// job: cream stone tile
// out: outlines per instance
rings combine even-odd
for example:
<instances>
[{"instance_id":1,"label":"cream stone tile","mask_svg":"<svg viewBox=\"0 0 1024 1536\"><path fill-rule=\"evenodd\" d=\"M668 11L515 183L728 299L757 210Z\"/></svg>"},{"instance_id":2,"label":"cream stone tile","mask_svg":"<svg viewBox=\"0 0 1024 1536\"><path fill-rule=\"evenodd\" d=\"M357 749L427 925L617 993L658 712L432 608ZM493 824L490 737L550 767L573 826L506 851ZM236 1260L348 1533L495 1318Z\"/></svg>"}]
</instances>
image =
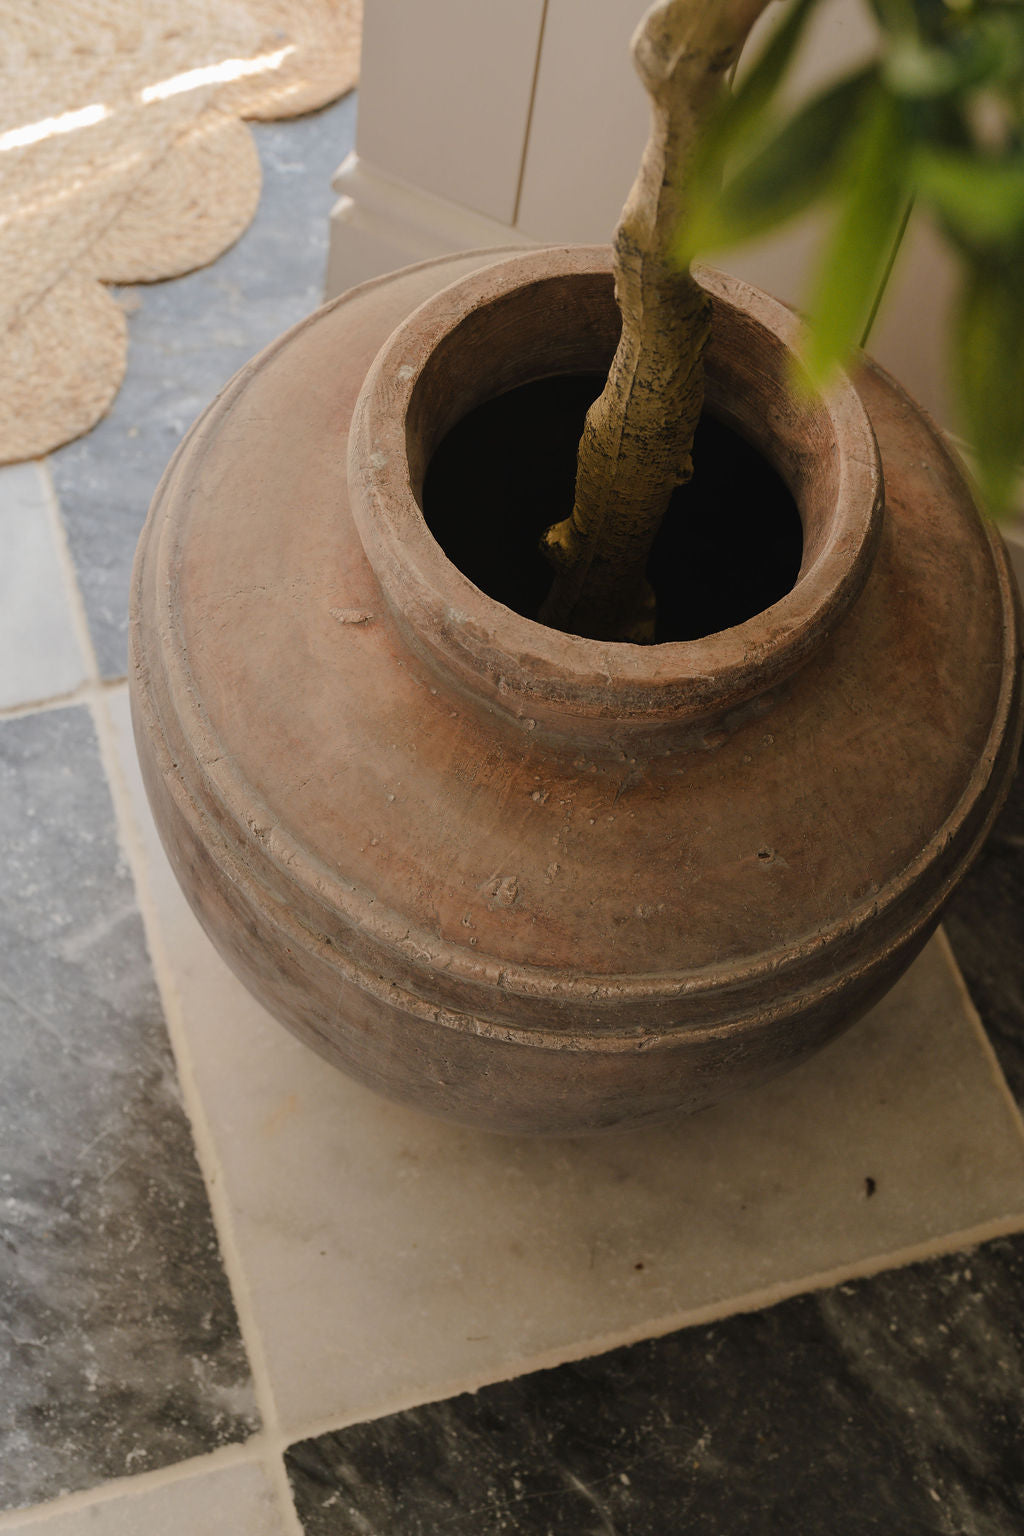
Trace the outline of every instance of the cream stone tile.
<instances>
[{"instance_id":1,"label":"cream stone tile","mask_svg":"<svg viewBox=\"0 0 1024 1536\"><path fill-rule=\"evenodd\" d=\"M24 1511L24 1518L1 1528L20 1536L141 1536L237 1536L283 1536L289 1529L260 1466L241 1465L204 1472L179 1473L170 1481L136 1492L125 1492L123 1483L109 1496L75 1507Z\"/></svg>"},{"instance_id":2,"label":"cream stone tile","mask_svg":"<svg viewBox=\"0 0 1024 1536\"><path fill-rule=\"evenodd\" d=\"M41 701L71 692L86 678L86 666L73 626L67 587L58 552L44 469L39 463L29 462L0 468L0 549L4 550L0 570L0 708Z\"/></svg>"},{"instance_id":3,"label":"cream stone tile","mask_svg":"<svg viewBox=\"0 0 1024 1536\"><path fill-rule=\"evenodd\" d=\"M358 1420L806 1287L818 1277L879 1267L887 1257L985 1223L1024 1220L1024 1149L1014 1112L968 1014L943 949L935 941L884 1003L826 1052L782 1080L673 1128L606 1139L529 1142L457 1129L386 1102L350 1082L291 1039L231 977L193 921L161 854L142 798L123 698L115 704L121 750L143 836L158 948L169 958L201 1095L223 1169L239 1247L283 1426L289 1434L325 1422Z\"/></svg>"}]
</instances>

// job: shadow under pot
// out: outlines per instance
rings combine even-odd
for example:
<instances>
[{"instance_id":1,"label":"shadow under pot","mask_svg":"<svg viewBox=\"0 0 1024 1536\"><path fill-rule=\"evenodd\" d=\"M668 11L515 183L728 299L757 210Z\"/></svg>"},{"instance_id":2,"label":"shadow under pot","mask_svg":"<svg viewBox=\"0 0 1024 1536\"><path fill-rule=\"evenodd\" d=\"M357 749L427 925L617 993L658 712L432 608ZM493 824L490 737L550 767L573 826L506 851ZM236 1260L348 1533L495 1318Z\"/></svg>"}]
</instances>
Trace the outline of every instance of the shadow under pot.
<instances>
[{"instance_id":1,"label":"shadow under pot","mask_svg":"<svg viewBox=\"0 0 1024 1536\"><path fill-rule=\"evenodd\" d=\"M703 271L713 304L701 501L675 505L650 569L662 598L662 642L644 647L582 639L537 624L537 531L566 510L579 414L615 347L618 321L606 248L447 257L360 287L302 323L244 369L197 423L169 467L141 538L134 577L132 702L140 759L160 833L189 901L224 958L275 1016L325 1057L375 1089L467 1124L513 1133L572 1134L655 1123L702 1108L794 1065L854 1021L890 987L921 947L999 810L1015 762L1021 719L1015 596L1000 542L981 521L959 468L928 418L872 363L809 406L787 387L798 327L790 312L744 283Z\"/></svg>"}]
</instances>

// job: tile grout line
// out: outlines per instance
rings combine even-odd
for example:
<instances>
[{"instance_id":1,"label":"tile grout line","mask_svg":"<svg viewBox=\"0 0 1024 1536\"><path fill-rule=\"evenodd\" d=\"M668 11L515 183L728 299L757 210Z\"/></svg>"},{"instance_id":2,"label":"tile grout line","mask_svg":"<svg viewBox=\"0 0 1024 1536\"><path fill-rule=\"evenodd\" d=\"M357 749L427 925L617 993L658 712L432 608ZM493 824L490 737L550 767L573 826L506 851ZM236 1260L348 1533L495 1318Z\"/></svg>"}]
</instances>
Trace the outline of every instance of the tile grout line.
<instances>
[{"instance_id":1,"label":"tile grout line","mask_svg":"<svg viewBox=\"0 0 1024 1536\"><path fill-rule=\"evenodd\" d=\"M251 1438L262 1444L264 1469L280 1506L281 1518L289 1536L303 1536L282 1457L288 1442L280 1427L262 1338L234 1231L224 1174L206 1115L180 1013L180 1001L149 886L146 852L119 760L116 733L106 703L117 687L104 685L48 461L40 462L67 600L88 677L77 701L88 705L96 733L122 850L132 874L136 899L142 918L154 977L162 1003L165 1023L178 1073L185 1110L202 1176L251 1374L263 1433Z\"/></svg>"},{"instance_id":2,"label":"tile grout line","mask_svg":"<svg viewBox=\"0 0 1024 1536\"><path fill-rule=\"evenodd\" d=\"M182 1016L182 1004L149 885L148 859L118 757L117 738L105 699L102 695L90 703L118 822L121 843L131 869L165 1021L177 1065L182 1094L220 1248L220 1256L228 1280L250 1369L263 1431L264 1467L278 1500L284 1525L292 1536L302 1536L282 1457L288 1441L281 1430L264 1345L234 1227L226 1180L202 1097Z\"/></svg>"},{"instance_id":3,"label":"tile grout line","mask_svg":"<svg viewBox=\"0 0 1024 1536\"><path fill-rule=\"evenodd\" d=\"M32 700L28 700L0 708L0 724L29 716L87 704L100 693L112 691L126 683L126 677L120 676L112 679L87 680L67 692Z\"/></svg>"},{"instance_id":4,"label":"tile grout line","mask_svg":"<svg viewBox=\"0 0 1024 1536\"><path fill-rule=\"evenodd\" d=\"M0 1532L45 1525L51 1520L134 1496L143 1496L161 1489L245 1466L262 1467L259 1442L261 1437L255 1436L248 1441L220 1447L211 1452L136 1473L108 1479L92 1487L61 1494L37 1504L0 1510Z\"/></svg>"},{"instance_id":5,"label":"tile grout line","mask_svg":"<svg viewBox=\"0 0 1024 1536\"><path fill-rule=\"evenodd\" d=\"M972 998L944 926L940 924L936 935L938 939L971 1027L977 1036L997 1089L1005 1102L1020 1140L1024 1145L1024 1113L1009 1085L992 1042Z\"/></svg>"},{"instance_id":6,"label":"tile grout line","mask_svg":"<svg viewBox=\"0 0 1024 1536\"><path fill-rule=\"evenodd\" d=\"M745 1314L767 1310L782 1303L920 1263L951 1256L989 1241L1024 1233L1024 1207L1019 1214L995 1218L902 1248L786 1281L779 1281L749 1292L651 1320L633 1329L620 1329L580 1342L579 1347L555 1346L526 1359L509 1362L507 1369L497 1366L483 1376L466 1376L447 1383L437 1395L397 1398L369 1414L362 1412L357 1416L333 1415L296 1427L288 1442L296 1443L371 1422L527 1376L667 1337L673 1333L716 1323Z\"/></svg>"}]
</instances>

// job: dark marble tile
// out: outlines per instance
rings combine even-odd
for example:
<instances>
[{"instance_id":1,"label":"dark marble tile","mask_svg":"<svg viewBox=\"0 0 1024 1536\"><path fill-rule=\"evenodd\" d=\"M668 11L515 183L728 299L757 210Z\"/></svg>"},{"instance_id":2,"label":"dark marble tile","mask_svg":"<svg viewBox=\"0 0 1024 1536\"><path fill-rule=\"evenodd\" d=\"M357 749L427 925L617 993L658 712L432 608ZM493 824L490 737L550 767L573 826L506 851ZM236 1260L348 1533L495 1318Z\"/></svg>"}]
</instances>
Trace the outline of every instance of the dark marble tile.
<instances>
[{"instance_id":1,"label":"dark marble tile","mask_svg":"<svg viewBox=\"0 0 1024 1536\"><path fill-rule=\"evenodd\" d=\"M1024 1109L1024 764L1022 760L1008 801L982 853L946 911L944 923L957 960L1017 1101Z\"/></svg>"},{"instance_id":2,"label":"dark marble tile","mask_svg":"<svg viewBox=\"0 0 1024 1536\"><path fill-rule=\"evenodd\" d=\"M682 1332L297 1444L286 1456L296 1502L307 1536L470 1536L505 1531L521 1536L666 1536L793 1536L905 1536L1017 1536L1024 1527L1024 1317L1024 1238L1014 1238Z\"/></svg>"},{"instance_id":3,"label":"dark marble tile","mask_svg":"<svg viewBox=\"0 0 1024 1536\"><path fill-rule=\"evenodd\" d=\"M257 1423L249 1372L180 1093L128 871L118 855L112 808L88 711L81 706L19 718L0 724L0 1023L0 1507L20 1506L192 1456L249 1436Z\"/></svg>"},{"instance_id":4,"label":"dark marble tile","mask_svg":"<svg viewBox=\"0 0 1024 1536\"><path fill-rule=\"evenodd\" d=\"M129 579L135 544L158 480L181 436L229 378L255 353L322 302L334 170L354 143L355 97L350 96L316 114L282 123L252 124L263 168L263 190L256 218L234 247L212 265L187 276L122 292L122 302L138 306L130 315L126 380L108 416L87 436L57 451L50 461L102 674L109 677L125 673Z\"/></svg>"}]
</instances>

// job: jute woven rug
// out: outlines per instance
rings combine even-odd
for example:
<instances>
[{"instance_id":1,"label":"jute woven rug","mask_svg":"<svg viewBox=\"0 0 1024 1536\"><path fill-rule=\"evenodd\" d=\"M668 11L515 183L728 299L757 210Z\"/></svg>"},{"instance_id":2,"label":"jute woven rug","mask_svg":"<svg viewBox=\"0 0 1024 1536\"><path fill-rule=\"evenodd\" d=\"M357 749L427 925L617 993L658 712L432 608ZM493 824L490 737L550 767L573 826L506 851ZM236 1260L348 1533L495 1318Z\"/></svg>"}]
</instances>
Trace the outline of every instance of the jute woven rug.
<instances>
[{"instance_id":1,"label":"jute woven rug","mask_svg":"<svg viewBox=\"0 0 1024 1536\"><path fill-rule=\"evenodd\" d=\"M281 118L307 112L340 96L357 82L362 0L105 0L0 0L0 463L40 456L89 429L107 411L124 377L126 318L104 283L131 283L178 275L214 260L244 231L256 211L261 173L252 136L242 120Z\"/></svg>"}]
</instances>

